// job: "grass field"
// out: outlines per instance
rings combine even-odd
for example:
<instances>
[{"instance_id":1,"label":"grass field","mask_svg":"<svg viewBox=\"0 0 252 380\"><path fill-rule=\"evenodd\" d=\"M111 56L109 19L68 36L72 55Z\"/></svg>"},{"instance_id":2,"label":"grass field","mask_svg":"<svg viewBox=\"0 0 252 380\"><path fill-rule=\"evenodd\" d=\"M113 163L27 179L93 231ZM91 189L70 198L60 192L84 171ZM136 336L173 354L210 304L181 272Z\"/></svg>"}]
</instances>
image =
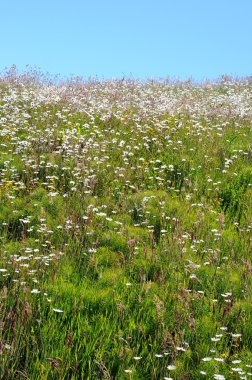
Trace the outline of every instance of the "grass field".
<instances>
[{"instance_id":1,"label":"grass field","mask_svg":"<svg viewBox=\"0 0 252 380\"><path fill-rule=\"evenodd\" d=\"M252 378L252 91L252 78L237 80L226 78L200 85L188 82L117 80L105 81L91 80L84 82L76 80L56 84L27 75L10 75L1 76L0 86L0 379L61 380L129 379L134 380L181 379L247 379Z\"/></svg>"}]
</instances>

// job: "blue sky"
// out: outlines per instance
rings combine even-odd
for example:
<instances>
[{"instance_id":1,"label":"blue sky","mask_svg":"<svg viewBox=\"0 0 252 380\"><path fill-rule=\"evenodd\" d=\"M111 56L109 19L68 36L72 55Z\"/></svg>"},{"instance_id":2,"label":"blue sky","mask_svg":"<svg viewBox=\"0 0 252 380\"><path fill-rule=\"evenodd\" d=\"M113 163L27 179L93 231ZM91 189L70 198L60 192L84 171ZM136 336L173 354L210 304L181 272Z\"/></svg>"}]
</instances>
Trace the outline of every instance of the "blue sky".
<instances>
[{"instance_id":1,"label":"blue sky","mask_svg":"<svg viewBox=\"0 0 252 380\"><path fill-rule=\"evenodd\" d=\"M20 71L27 65L39 67L43 72L65 76L99 77L99 79L116 77L151 78L169 77L173 79L185 79L191 77L197 80L216 78L223 74L238 76L252 75L252 0L246 0L124 0L94 0L90 1L80 0L36 0L1 1L0 26L1 39L0 52L0 71L15 63Z\"/></svg>"}]
</instances>

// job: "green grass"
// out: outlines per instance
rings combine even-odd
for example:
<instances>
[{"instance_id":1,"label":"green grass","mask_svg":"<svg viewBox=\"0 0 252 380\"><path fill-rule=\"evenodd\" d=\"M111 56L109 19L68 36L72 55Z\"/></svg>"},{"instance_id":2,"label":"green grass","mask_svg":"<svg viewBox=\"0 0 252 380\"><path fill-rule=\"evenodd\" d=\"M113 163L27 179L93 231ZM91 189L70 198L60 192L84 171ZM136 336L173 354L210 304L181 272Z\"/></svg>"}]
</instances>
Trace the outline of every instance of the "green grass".
<instances>
[{"instance_id":1,"label":"green grass","mask_svg":"<svg viewBox=\"0 0 252 380\"><path fill-rule=\"evenodd\" d=\"M250 81L212 83L196 87L179 84L168 87L162 83L100 82L55 86L15 82L2 78L0 85L0 309L0 380L28 379L32 380L163 379L214 379L218 373L226 379L248 379L252 372L252 299L251 260L252 202L251 105L248 100L252 90Z\"/></svg>"}]
</instances>

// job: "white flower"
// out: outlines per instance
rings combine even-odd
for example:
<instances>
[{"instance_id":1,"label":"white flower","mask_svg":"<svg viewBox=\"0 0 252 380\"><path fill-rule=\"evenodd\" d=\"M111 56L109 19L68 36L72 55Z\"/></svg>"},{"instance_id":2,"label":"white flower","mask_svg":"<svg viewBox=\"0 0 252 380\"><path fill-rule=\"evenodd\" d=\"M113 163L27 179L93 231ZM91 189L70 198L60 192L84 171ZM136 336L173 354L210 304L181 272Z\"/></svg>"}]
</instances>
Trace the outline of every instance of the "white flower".
<instances>
[{"instance_id":1,"label":"white flower","mask_svg":"<svg viewBox=\"0 0 252 380\"><path fill-rule=\"evenodd\" d=\"M177 367L174 365L168 365L167 368L169 370L176 370Z\"/></svg>"},{"instance_id":2,"label":"white flower","mask_svg":"<svg viewBox=\"0 0 252 380\"><path fill-rule=\"evenodd\" d=\"M49 195L47 196L49 196L53 197L58 195L58 192L51 192L47 194Z\"/></svg>"},{"instance_id":3,"label":"white flower","mask_svg":"<svg viewBox=\"0 0 252 380\"><path fill-rule=\"evenodd\" d=\"M53 312L54 311L58 313L63 313L63 310L59 309L53 308Z\"/></svg>"},{"instance_id":4,"label":"white flower","mask_svg":"<svg viewBox=\"0 0 252 380\"><path fill-rule=\"evenodd\" d=\"M242 368L231 368L232 371L237 372L242 372Z\"/></svg>"},{"instance_id":5,"label":"white flower","mask_svg":"<svg viewBox=\"0 0 252 380\"><path fill-rule=\"evenodd\" d=\"M185 348L181 347L176 347L177 352L178 351L182 351L184 352L187 350Z\"/></svg>"},{"instance_id":6,"label":"white flower","mask_svg":"<svg viewBox=\"0 0 252 380\"><path fill-rule=\"evenodd\" d=\"M214 358L215 361L220 362L224 362L224 359L222 358Z\"/></svg>"},{"instance_id":7,"label":"white flower","mask_svg":"<svg viewBox=\"0 0 252 380\"><path fill-rule=\"evenodd\" d=\"M190 274L190 279L197 279L197 278L196 274L192 274L191 276Z\"/></svg>"},{"instance_id":8,"label":"white flower","mask_svg":"<svg viewBox=\"0 0 252 380\"><path fill-rule=\"evenodd\" d=\"M33 294L38 294L41 292L37 289L32 289L31 292Z\"/></svg>"},{"instance_id":9,"label":"white flower","mask_svg":"<svg viewBox=\"0 0 252 380\"><path fill-rule=\"evenodd\" d=\"M210 357L206 357L201 359L203 360L201 361L207 362L212 360L212 358Z\"/></svg>"}]
</instances>

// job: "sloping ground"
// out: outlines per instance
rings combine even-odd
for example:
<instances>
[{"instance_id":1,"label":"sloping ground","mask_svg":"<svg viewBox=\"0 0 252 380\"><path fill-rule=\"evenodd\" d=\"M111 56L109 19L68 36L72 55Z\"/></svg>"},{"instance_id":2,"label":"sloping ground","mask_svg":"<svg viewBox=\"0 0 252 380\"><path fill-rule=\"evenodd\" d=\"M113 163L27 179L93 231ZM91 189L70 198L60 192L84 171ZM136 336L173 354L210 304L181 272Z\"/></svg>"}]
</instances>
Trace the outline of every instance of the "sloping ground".
<instances>
[{"instance_id":1,"label":"sloping ground","mask_svg":"<svg viewBox=\"0 0 252 380\"><path fill-rule=\"evenodd\" d=\"M57 86L21 78L2 78L0 85L0 295L1 299L0 322L0 379L144 379L246 379L252 376L252 285L251 281L252 169L252 85L250 80L224 81L197 86L187 83L121 81L65 83Z\"/></svg>"}]
</instances>

